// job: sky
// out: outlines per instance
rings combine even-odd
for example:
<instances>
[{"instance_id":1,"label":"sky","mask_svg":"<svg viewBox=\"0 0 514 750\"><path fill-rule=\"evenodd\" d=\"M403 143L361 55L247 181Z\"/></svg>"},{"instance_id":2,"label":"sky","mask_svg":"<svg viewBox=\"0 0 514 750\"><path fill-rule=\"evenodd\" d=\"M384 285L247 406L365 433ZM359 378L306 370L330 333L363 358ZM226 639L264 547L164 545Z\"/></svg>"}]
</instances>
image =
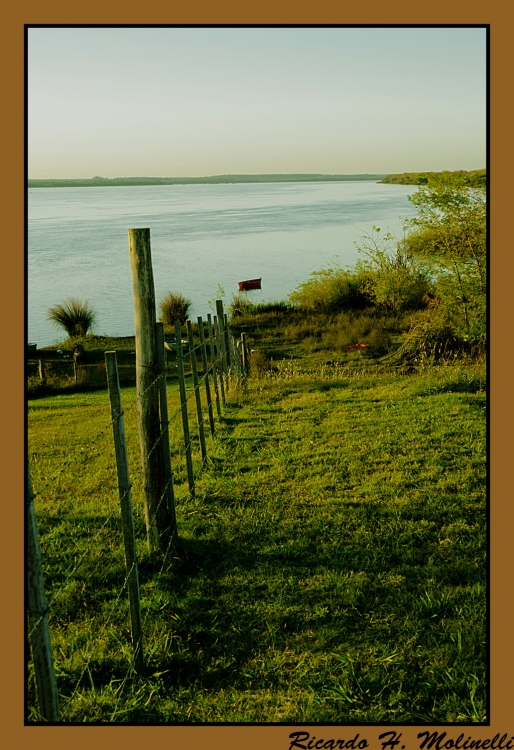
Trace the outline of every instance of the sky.
<instances>
[{"instance_id":1,"label":"sky","mask_svg":"<svg viewBox=\"0 0 514 750\"><path fill-rule=\"evenodd\" d=\"M28 29L28 178L69 178L151 176L202 176L224 174L302 173L347 174L480 169L486 167L486 30L482 28L377 28L233 28L140 28L78 28L54 27Z\"/></svg>"}]
</instances>

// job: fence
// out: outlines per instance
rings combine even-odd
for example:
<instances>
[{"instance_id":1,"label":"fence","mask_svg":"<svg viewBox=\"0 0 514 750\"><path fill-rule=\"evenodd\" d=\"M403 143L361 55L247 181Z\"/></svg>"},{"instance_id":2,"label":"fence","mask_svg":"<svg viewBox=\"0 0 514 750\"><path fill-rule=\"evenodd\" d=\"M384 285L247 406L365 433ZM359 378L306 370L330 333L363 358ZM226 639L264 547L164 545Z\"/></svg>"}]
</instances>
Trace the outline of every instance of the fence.
<instances>
[{"instance_id":1,"label":"fence","mask_svg":"<svg viewBox=\"0 0 514 750\"><path fill-rule=\"evenodd\" d=\"M67 455L53 476L47 476L43 458L29 438L30 461L28 487L28 635L33 657L29 667L29 694L36 692L38 708L33 698L28 720L35 721L73 720L73 702L79 695L86 701L86 682L95 696L95 675L109 671L116 688L116 705L109 718L116 721L126 685L132 677L145 671L145 631L149 627L157 584L170 565L171 555L176 554L177 518L195 498L195 483L205 464L228 393L246 374L247 351L245 340L234 342L221 301L217 300L215 316L186 322L185 332L177 321L174 340L165 342L162 324L151 320L155 339L155 360L151 368L141 356L136 361L137 398L123 405L116 352L106 352L104 371L109 390L110 420L102 408L87 440L74 440L72 435L62 437ZM158 406L149 430L147 424L150 396ZM66 568L62 569L62 548L70 554ZM137 460L136 431L141 448L141 459ZM175 351L174 361L166 361L170 349ZM126 633L126 642L120 642L119 629ZM136 344L142 340L136 325ZM99 486L103 505L98 508ZM93 505L84 500L91 493ZM82 493L82 503L77 503L77 494ZM37 525L42 532L39 542Z\"/></svg>"}]
</instances>

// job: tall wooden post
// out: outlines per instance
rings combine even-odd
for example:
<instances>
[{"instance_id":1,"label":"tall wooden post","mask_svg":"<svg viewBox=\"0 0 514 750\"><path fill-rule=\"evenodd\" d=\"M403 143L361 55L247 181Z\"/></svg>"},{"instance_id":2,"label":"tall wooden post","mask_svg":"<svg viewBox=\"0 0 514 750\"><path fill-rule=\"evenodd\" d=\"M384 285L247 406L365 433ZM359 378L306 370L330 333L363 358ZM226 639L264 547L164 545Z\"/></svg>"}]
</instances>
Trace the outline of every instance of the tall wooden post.
<instances>
[{"instance_id":1,"label":"tall wooden post","mask_svg":"<svg viewBox=\"0 0 514 750\"><path fill-rule=\"evenodd\" d=\"M221 300L216 300L217 314L217 337L219 350L221 351L222 367L225 378L226 389L228 390L229 386L229 357L226 337L225 332L223 308L223 304Z\"/></svg>"},{"instance_id":2,"label":"tall wooden post","mask_svg":"<svg viewBox=\"0 0 514 750\"><path fill-rule=\"evenodd\" d=\"M187 397L185 385L185 380L183 356L181 337L181 326L178 320L175 323L177 365L179 384L182 417L187 471L189 488L191 497L195 497L195 486L191 450L191 442L190 438L187 405Z\"/></svg>"},{"instance_id":3,"label":"tall wooden post","mask_svg":"<svg viewBox=\"0 0 514 750\"><path fill-rule=\"evenodd\" d=\"M177 522L172 469L170 448L166 374L166 352L164 346L164 324L161 322L156 322L156 330L158 361L159 370L163 373L163 377L159 381L160 418L161 432L161 444L163 459L164 471L165 489L167 497L168 508L172 521L173 526L172 533L177 534Z\"/></svg>"},{"instance_id":4,"label":"tall wooden post","mask_svg":"<svg viewBox=\"0 0 514 750\"><path fill-rule=\"evenodd\" d=\"M225 334L224 316L223 309L223 304L222 300L216 300L217 317L217 321L219 332L219 342L223 360L223 369L226 376L228 377L228 366L229 362L227 346L227 340Z\"/></svg>"},{"instance_id":5,"label":"tall wooden post","mask_svg":"<svg viewBox=\"0 0 514 750\"><path fill-rule=\"evenodd\" d=\"M28 623L33 659L39 708L41 716L45 721L56 722L60 721L58 697L48 619L48 613L44 588L37 528L30 471L28 471L28 478L27 544L27 579Z\"/></svg>"},{"instance_id":6,"label":"tall wooden post","mask_svg":"<svg viewBox=\"0 0 514 750\"><path fill-rule=\"evenodd\" d=\"M245 375L247 374L248 370L248 359L247 340L247 336L245 332L241 333L242 351L242 362Z\"/></svg>"},{"instance_id":7,"label":"tall wooden post","mask_svg":"<svg viewBox=\"0 0 514 750\"><path fill-rule=\"evenodd\" d=\"M159 385L157 379L159 373L155 325L156 321L155 306L155 298L149 229L128 229L134 303L136 364L136 377L140 443L143 473L143 486L145 497L145 514L148 544L151 551L166 550L169 543L172 524L166 501L163 459L162 452L157 445L160 435L159 398Z\"/></svg>"},{"instance_id":8,"label":"tall wooden post","mask_svg":"<svg viewBox=\"0 0 514 750\"><path fill-rule=\"evenodd\" d=\"M216 354L213 331L211 315L209 312L207 318L210 349L213 378L213 382L215 391L215 398L218 417L221 417L221 411L217 378L217 361Z\"/></svg>"},{"instance_id":9,"label":"tall wooden post","mask_svg":"<svg viewBox=\"0 0 514 750\"><path fill-rule=\"evenodd\" d=\"M209 425L210 425L211 435L214 435L215 430L214 423L212 404L209 377L209 369L208 365L206 345L203 320L199 315L197 319L201 345L202 361L204 374L204 378L208 411Z\"/></svg>"},{"instance_id":10,"label":"tall wooden post","mask_svg":"<svg viewBox=\"0 0 514 750\"><path fill-rule=\"evenodd\" d=\"M132 636L132 640L134 652L134 665L136 672L141 673L144 665L142 639L142 622L140 604L140 594L133 519L131 489L122 405L117 363L115 351L105 352L105 356L111 411L121 513L127 575Z\"/></svg>"},{"instance_id":11,"label":"tall wooden post","mask_svg":"<svg viewBox=\"0 0 514 750\"><path fill-rule=\"evenodd\" d=\"M223 406L226 402L225 391L225 363L223 353L222 339L220 334L220 330L218 322L218 317L214 315L213 324L214 322L214 327L216 343L216 361L220 379L220 383Z\"/></svg>"},{"instance_id":12,"label":"tall wooden post","mask_svg":"<svg viewBox=\"0 0 514 750\"><path fill-rule=\"evenodd\" d=\"M207 455L206 450L205 436L201 398L199 387L199 381L198 377L197 364L193 334L192 324L190 320L187 320L187 328L191 363L194 389L197 413L199 429L200 445L201 446L202 460L205 461Z\"/></svg>"}]
</instances>

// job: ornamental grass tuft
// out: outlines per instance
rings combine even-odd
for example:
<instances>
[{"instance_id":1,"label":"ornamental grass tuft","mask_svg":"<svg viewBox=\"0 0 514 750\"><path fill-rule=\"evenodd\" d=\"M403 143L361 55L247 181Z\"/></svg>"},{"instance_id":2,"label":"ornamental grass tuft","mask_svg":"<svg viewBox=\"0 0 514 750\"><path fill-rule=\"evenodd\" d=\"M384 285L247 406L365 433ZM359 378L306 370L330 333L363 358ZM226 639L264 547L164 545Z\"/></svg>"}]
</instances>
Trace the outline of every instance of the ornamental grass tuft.
<instances>
[{"instance_id":1,"label":"ornamental grass tuft","mask_svg":"<svg viewBox=\"0 0 514 750\"><path fill-rule=\"evenodd\" d=\"M47 320L52 322L57 326L65 330L69 337L86 336L96 323L96 312L87 300L85 301L74 297L70 297L62 302L53 306L48 309Z\"/></svg>"},{"instance_id":2,"label":"ornamental grass tuft","mask_svg":"<svg viewBox=\"0 0 514 750\"><path fill-rule=\"evenodd\" d=\"M169 291L159 303L160 319L166 326L174 326L176 320L180 321L181 325L185 324L189 316L189 311L192 305L191 300L187 299L183 294Z\"/></svg>"}]
</instances>

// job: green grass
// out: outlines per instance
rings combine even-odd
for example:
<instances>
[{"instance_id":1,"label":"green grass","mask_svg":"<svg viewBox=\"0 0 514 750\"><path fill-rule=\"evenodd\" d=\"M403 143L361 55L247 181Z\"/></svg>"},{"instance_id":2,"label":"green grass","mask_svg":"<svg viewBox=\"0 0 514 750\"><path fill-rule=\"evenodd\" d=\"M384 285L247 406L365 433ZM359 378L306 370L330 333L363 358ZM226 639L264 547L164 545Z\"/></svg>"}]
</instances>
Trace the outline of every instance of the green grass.
<instances>
[{"instance_id":1,"label":"green grass","mask_svg":"<svg viewBox=\"0 0 514 750\"><path fill-rule=\"evenodd\" d=\"M202 467L195 439L196 499L189 498L180 437L179 417L171 421L180 542L166 561L150 557L146 548L136 410L134 389L124 389L125 419L132 482L144 625L145 675L132 674L128 603L123 587L124 568L111 431L91 442L110 420L107 392L46 397L29 402L29 454L44 567L63 720L165 723L189 722L384 723L469 723L486 721L486 617L485 400L483 368L477 363L425 369L409 375L369 366L369 355L317 352L302 360L300 345L276 341L271 371L254 374L241 388L231 390L215 438L208 437L208 462ZM263 320L257 338L269 357L274 336ZM29 720L38 719L32 675L29 682ZM178 403L175 384L169 386L170 416ZM83 562L70 579L67 572L91 546Z\"/></svg>"}]
</instances>

